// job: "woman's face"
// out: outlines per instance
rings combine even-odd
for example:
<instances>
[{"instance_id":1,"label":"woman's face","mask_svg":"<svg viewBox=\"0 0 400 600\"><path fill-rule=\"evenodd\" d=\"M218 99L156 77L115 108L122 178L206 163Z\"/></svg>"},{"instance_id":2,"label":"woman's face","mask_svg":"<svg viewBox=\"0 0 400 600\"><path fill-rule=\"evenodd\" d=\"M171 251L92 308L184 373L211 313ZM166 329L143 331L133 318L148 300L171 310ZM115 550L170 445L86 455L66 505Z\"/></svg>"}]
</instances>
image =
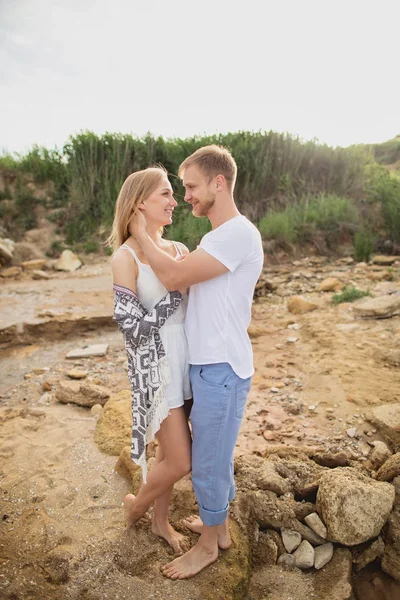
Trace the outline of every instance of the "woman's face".
<instances>
[{"instance_id":1,"label":"woman's face","mask_svg":"<svg viewBox=\"0 0 400 600\"><path fill-rule=\"evenodd\" d=\"M162 182L157 188L140 206L148 224L151 223L158 227L164 226L172 223L172 215L177 203L175 199L174 199L172 187L167 177L165 177Z\"/></svg>"}]
</instances>

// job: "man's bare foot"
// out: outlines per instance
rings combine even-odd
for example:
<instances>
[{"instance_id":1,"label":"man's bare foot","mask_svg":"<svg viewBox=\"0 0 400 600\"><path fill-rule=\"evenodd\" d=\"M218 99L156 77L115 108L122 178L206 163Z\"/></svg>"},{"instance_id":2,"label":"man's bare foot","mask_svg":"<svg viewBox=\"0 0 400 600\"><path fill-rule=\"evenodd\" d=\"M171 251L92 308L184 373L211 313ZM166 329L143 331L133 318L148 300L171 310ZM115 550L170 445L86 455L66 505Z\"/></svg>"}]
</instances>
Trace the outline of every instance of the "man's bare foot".
<instances>
[{"instance_id":1,"label":"man's bare foot","mask_svg":"<svg viewBox=\"0 0 400 600\"><path fill-rule=\"evenodd\" d=\"M173 550L175 555L181 555L188 551L190 547L189 543L186 537L179 533L173 528L169 522L157 523L153 518L152 527L152 531L156 536L161 537L171 546Z\"/></svg>"},{"instance_id":2,"label":"man's bare foot","mask_svg":"<svg viewBox=\"0 0 400 600\"><path fill-rule=\"evenodd\" d=\"M232 544L231 536L230 535L228 519L226 519L224 523L218 527L218 545L220 549L225 550L229 549ZM198 515L191 515L181 522L190 530L197 534L201 535L203 530L203 523L201 519Z\"/></svg>"},{"instance_id":3,"label":"man's bare foot","mask_svg":"<svg viewBox=\"0 0 400 600\"><path fill-rule=\"evenodd\" d=\"M124 500L124 505L127 524L128 528L134 525L141 525L148 524L150 520L150 516L147 512L144 514L138 513L135 509L135 503L136 497L132 494L128 494Z\"/></svg>"},{"instance_id":4,"label":"man's bare foot","mask_svg":"<svg viewBox=\"0 0 400 600\"><path fill-rule=\"evenodd\" d=\"M167 564L161 567L161 571L163 575L173 580L180 579L184 579L192 577L217 560L218 556L218 547L216 546L214 550L208 550L198 543L189 552Z\"/></svg>"}]
</instances>

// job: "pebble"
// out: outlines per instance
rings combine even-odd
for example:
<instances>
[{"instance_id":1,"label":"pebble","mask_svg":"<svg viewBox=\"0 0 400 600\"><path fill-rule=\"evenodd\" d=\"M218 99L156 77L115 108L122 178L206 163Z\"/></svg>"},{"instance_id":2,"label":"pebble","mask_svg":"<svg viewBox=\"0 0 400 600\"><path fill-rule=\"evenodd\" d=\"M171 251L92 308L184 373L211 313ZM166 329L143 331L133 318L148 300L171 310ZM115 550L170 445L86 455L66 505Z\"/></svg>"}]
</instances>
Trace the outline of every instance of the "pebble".
<instances>
[{"instance_id":1,"label":"pebble","mask_svg":"<svg viewBox=\"0 0 400 600\"><path fill-rule=\"evenodd\" d=\"M319 570L324 566L332 559L333 553L334 548L332 543L328 543L317 547L314 551L314 565L315 569Z\"/></svg>"},{"instance_id":2,"label":"pebble","mask_svg":"<svg viewBox=\"0 0 400 600\"><path fill-rule=\"evenodd\" d=\"M327 531L326 527L322 521L317 513L312 513L308 515L307 515L304 520L310 528L320 536L323 538L327 538Z\"/></svg>"},{"instance_id":3,"label":"pebble","mask_svg":"<svg viewBox=\"0 0 400 600\"><path fill-rule=\"evenodd\" d=\"M73 370L67 372L67 376L72 379L77 380L83 379L87 377L88 373L85 371L77 369L73 369Z\"/></svg>"},{"instance_id":4,"label":"pebble","mask_svg":"<svg viewBox=\"0 0 400 600\"><path fill-rule=\"evenodd\" d=\"M303 540L300 545L297 549L293 554L295 562L295 565L301 569L307 569L313 567L314 563L314 549L310 543L306 540Z\"/></svg>"},{"instance_id":5,"label":"pebble","mask_svg":"<svg viewBox=\"0 0 400 600\"><path fill-rule=\"evenodd\" d=\"M295 560L293 555L287 553L283 553L278 559L277 564L282 565L287 567L291 567L295 566Z\"/></svg>"},{"instance_id":6,"label":"pebble","mask_svg":"<svg viewBox=\"0 0 400 600\"><path fill-rule=\"evenodd\" d=\"M282 528L281 533L284 546L288 553L292 553L296 549L298 548L301 542L301 535L296 531L288 529Z\"/></svg>"},{"instance_id":7,"label":"pebble","mask_svg":"<svg viewBox=\"0 0 400 600\"><path fill-rule=\"evenodd\" d=\"M296 343L298 340L298 338L296 337L290 337L286 339L287 343Z\"/></svg>"},{"instance_id":8,"label":"pebble","mask_svg":"<svg viewBox=\"0 0 400 600\"><path fill-rule=\"evenodd\" d=\"M347 432L348 437L353 438L355 437L357 433L357 429L354 427L352 428L347 429L346 434Z\"/></svg>"}]
</instances>

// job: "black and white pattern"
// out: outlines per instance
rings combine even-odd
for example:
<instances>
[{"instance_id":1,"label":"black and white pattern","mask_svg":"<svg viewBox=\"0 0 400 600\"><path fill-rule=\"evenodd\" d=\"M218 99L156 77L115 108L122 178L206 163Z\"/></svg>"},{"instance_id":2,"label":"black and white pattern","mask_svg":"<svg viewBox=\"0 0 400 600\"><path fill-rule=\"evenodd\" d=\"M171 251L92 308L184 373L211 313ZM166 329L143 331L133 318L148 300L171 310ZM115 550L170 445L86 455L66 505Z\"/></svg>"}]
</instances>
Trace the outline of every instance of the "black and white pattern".
<instances>
[{"instance_id":1,"label":"black and white pattern","mask_svg":"<svg viewBox=\"0 0 400 600\"><path fill-rule=\"evenodd\" d=\"M160 336L159 329L175 311L183 300L183 296L177 291L167 293L149 313L143 306L134 292L128 288L122 286L114 285L114 317L124 337L128 360L128 376L131 384L132 402L132 416L133 420L132 431L131 457L134 462L142 467L143 482L146 482L146 444L153 440L162 422L169 414L168 407L164 394L164 388L169 382L169 370L164 348Z\"/></svg>"}]
</instances>

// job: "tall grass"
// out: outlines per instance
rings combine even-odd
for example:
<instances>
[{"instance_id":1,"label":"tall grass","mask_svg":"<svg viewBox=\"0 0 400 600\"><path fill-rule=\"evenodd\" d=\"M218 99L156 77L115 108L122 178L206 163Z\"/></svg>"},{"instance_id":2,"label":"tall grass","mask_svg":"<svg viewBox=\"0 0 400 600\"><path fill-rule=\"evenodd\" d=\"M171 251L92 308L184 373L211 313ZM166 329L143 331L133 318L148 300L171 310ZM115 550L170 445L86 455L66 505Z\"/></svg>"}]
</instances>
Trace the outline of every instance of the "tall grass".
<instances>
[{"instance_id":1,"label":"tall grass","mask_svg":"<svg viewBox=\"0 0 400 600\"><path fill-rule=\"evenodd\" d=\"M282 211L271 211L259 221L259 228L263 237L285 243L301 243L312 241L313 235L318 231L324 232L328 246L332 246L339 241L343 229L351 229L359 221L359 214L355 201L344 197L326 194L322 194L316 197L305 196L298 203L289 205Z\"/></svg>"},{"instance_id":2,"label":"tall grass","mask_svg":"<svg viewBox=\"0 0 400 600\"><path fill-rule=\"evenodd\" d=\"M333 148L275 132L242 132L182 139L165 139L148 135L138 139L128 135L107 133L100 136L88 131L69 138L62 151L50 150L36 146L24 156L6 155L0 158L0 168L32 174L36 182L51 180L55 185L53 205L63 211L62 227L70 244L85 243L97 230L111 227L116 199L124 179L132 172L160 162L167 168L177 199L182 198L183 188L176 174L183 159L201 146L213 143L225 146L230 149L238 164L238 175L235 196L239 209L254 222L259 222L263 236L292 243L306 241L317 230L322 230L331 245L335 245L342 229L355 230L355 223L360 220L356 207L366 203L380 203L388 235L395 241L400 238L400 206L399 183L382 168L374 165L372 151L370 147ZM209 227L207 220L192 218L184 204L176 210L176 219L166 235L183 241L192 249Z\"/></svg>"}]
</instances>

